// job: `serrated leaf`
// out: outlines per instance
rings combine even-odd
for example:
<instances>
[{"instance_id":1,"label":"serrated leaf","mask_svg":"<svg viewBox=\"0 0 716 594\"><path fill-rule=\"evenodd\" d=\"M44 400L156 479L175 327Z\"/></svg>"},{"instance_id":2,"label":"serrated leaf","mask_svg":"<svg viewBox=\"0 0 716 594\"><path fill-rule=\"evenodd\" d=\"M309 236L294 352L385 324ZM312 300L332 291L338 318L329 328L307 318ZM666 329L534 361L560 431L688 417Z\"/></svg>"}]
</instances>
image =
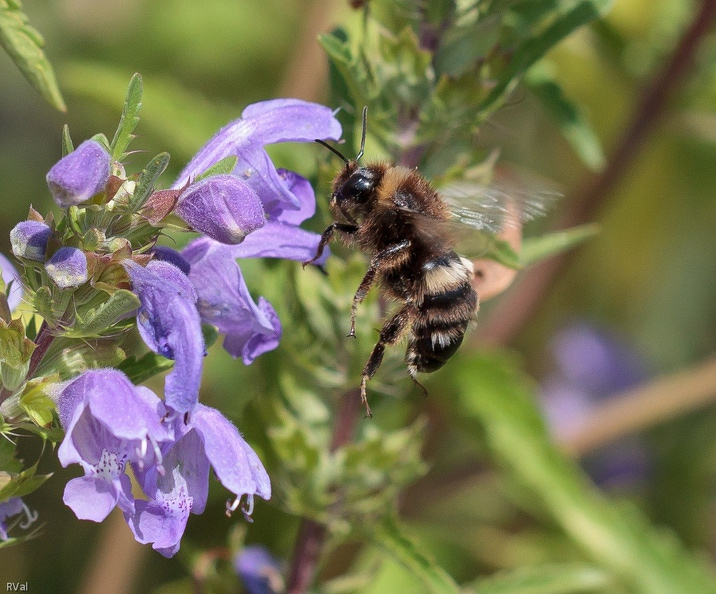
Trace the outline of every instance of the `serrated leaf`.
<instances>
[{"instance_id":1,"label":"serrated leaf","mask_svg":"<svg viewBox=\"0 0 716 594\"><path fill-rule=\"evenodd\" d=\"M503 354L486 355L455 367L455 379L458 390L459 417L465 422L476 422L496 457L525 490L530 499L526 508L538 501L552 517L592 561L606 568L634 591L646 594L670 594L674 592L705 593L716 592L716 574L701 561L693 558L672 533L655 529L635 507L625 508L608 501L590 482L578 465L555 447L535 403L532 385L519 371L515 361Z\"/></svg>"},{"instance_id":2,"label":"serrated leaf","mask_svg":"<svg viewBox=\"0 0 716 594\"><path fill-rule=\"evenodd\" d=\"M591 223L568 229L545 234L537 237L528 238L524 240L519 258L521 266L525 267L546 258L564 251L577 245L598 234L601 230L601 226L595 223Z\"/></svg>"},{"instance_id":3,"label":"serrated leaf","mask_svg":"<svg viewBox=\"0 0 716 594\"><path fill-rule=\"evenodd\" d=\"M613 591L614 583L609 574L599 567L580 563L563 563L520 568L510 571L504 571L489 578L478 580L464 587L464 591L479 594L570 594L585 593L594 594Z\"/></svg>"},{"instance_id":4,"label":"serrated leaf","mask_svg":"<svg viewBox=\"0 0 716 594\"><path fill-rule=\"evenodd\" d=\"M553 80L547 78L542 70L533 68L526 74L525 81L526 85L539 100L549 115L556 123L562 134L572 147L583 163L593 170L603 169L606 159L598 138L588 123L579 107L567 98L559 85Z\"/></svg>"},{"instance_id":5,"label":"serrated leaf","mask_svg":"<svg viewBox=\"0 0 716 594\"><path fill-rule=\"evenodd\" d=\"M54 107L60 111L66 111L66 106L56 81L54 71L43 50L44 40L39 32L28 24L28 17L21 11L21 3L17 0L0 0L0 44L10 56L30 84Z\"/></svg>"},{"instance_id":6,"label":"serrated leaf","mask_svg":"<svg viewBox=\"0 0 716 594\"><path fill-rule=\"evenodd\" d=\"M425 591L440 594L457 594L461 592L460 588L444 569L420 550L414 541L409 539L404 530L391 518L386 518L377 528L373 536L374 540L383 550L416 576L425 585Z\"/></svg>"},{"instance_id":7,"label":"serrated leaf","mask_svg":"<svg viewBox=\"0 0 716 594\"><path fill-rule=\"evenodd\" d=\"M143 88L141 75L135 73L130 80L120 121L110 146L113 159L120 161L129 145L134 137L133 133L139 121L139 115L142 105L142 100Z\"/></svg>"},{"instance_id":8,"label":"serrated leaf","mask_svg":"<svg viewBox=\"0 0 716 594\"><path fill-rule=\"evenodd\" d=\"M140 305L139 298L132 292L124 289L118 289L105 301L87 312L83 312L81 317L78 311L75 322L63 335L72 338L96 338L105 332L125 315L138 309Z\"/></svg>"}]
</instances>

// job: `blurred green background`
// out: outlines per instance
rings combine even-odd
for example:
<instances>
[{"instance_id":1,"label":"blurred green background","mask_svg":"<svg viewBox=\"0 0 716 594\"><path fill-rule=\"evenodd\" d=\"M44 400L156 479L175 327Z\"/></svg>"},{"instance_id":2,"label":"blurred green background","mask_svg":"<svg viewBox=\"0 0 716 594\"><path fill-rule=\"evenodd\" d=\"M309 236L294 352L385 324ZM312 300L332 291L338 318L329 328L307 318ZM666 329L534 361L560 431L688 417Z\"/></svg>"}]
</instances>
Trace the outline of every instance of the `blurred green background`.
<instances>
[{"instance_id":1,"label":"blurred green background","mask_svg":"<svg viewBox=\"0 0 716 594\"><path fill-rule=\"evenodd\" d=\"M113 134L131 73L141 72L145 86L143 116L133 148L147 149L136 161L137 168L162 149L172 153L167 185L191 156L221 125L236 117L251 102L285 95L326 102L326 63L314 36L340 22L359 22L346 3L329 1L251 0L114 0L24 1L31 22L46 38L45 50L54 67L69 110L64 114L55 111L29 86L6 55L0 55L0 252L9 253L8 230L26 215L30 204L44 214L53 208L43 177L60 155L60 129L67 122L75 144L97 132ZM553 336L577 320L605 329L638 354L648 377L672 373L703 360L716 350L716 38L712 33L703 39L692 69L675 90L655 131L647 137L627 172L597 211L602 233L574 252L574 257L512 343L537 383L554 372ZM447 372L426 383L432 395L424 402L430 420L425 454L432 471L405 496L402 509L435 556L457 576L471 577L476 566L488 571L556 557L569 558L570 543L548 522L526 515L510 503L511 486L477 461L479 454L450 419L456 413L445 401L452 381ZM567 95L581 107L608 154L629 124L642 89L663 66L700 3L668 0L616 0L607 19L570 37L549 55L544 67L552 69ZM712 556L716 542L716 409L709 404L695 412L679 414L632 437L646 453L638 471L605 487L613 496L636 501L656 524L670 527L690 547ZM149 549L122 543L129 533L126 527L78 522L61 501L65 481L76 472L62 469L46 454L41 472L56 472L55 477L26 500L45 524L40 538L0 552L0 583L28 581L34 592L75 592L99 579L90 575L103 535L112 534L122 555L136 554L137 573L115 580L132 592L145 592L184 575L183 558L167 561ZM572 192L590 175L535 97L520 87L509 102L483 129L478 143L501 150L502 160L560 187L565 196L556 211L568 205ZM259 391L256 373L214 347L205 373L202 400L236 416ZM290 557L297 520L266 504L259 505L247 541L267 543L277 556ZM201 518L192 517L182 548L223 546L235 520L227 523L222 514L224 492L213 493L213 504ZM370 592L419 591L401 571L385 563ZM314 146L276 150L278 165L296 167L324 157ZM520 291L519 282L504 296L482 306L485 320L511 291ZM464 351L482 349L480 325ZM330 577L350 555L346 552L323 571ZM250 437L257 430L246 415L238 426ZM606 448L590 455L587 465L611 452ZM33 461L40 453L28 444L25 455ZM226 393L226 385L245 386L239 393ZM116 582L104 577L103 592ZM469 364L467 351L456 365ZM280 364L281 349L269 361ZM319 230L325 220L310 223Z\"/></svg>"}]
</instances>

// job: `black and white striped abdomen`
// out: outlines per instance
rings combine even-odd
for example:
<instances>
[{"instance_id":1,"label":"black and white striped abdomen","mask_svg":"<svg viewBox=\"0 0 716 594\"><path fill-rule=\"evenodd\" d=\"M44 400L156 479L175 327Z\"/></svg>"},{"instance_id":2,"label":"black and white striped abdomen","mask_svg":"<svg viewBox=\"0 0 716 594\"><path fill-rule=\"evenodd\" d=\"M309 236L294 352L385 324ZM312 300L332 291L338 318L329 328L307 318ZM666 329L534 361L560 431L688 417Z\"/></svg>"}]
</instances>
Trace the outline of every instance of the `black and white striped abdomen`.
<instances>
[{"instance_id":1,"label":"black and white striped abdomen","mask_svg":"<svg viewBox=\"0 0 716 594\"><path fill-rule=\"evenodd\" d=\"M467 260L462 259L454 252L449 252L425 263L422 268L423 276L421 290L416 303L416 312L412 325L406 356L409 373L414 377L417 372L431 372L441 368L460 346L469 323L477 308L478 296L471 284L472 272L472 264Z\"/></svg>"}]
</instances>

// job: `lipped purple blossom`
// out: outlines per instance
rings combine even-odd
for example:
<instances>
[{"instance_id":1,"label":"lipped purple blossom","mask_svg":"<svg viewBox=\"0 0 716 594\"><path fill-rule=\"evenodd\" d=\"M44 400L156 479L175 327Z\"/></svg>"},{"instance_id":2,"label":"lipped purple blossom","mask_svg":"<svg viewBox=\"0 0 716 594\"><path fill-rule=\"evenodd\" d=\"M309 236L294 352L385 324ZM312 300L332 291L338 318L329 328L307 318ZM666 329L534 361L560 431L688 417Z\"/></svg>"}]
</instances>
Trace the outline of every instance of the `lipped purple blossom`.
<instances>
[{"instance_id":1,"label":"lipped purple blossom","mask_svg":"<svg viewBox=\"0 0 716 594\"><path fill-rule=\"evenodd\" d=\"M181 252L155 245L150 262L127 258L120 260L140 304L136 317L138 333L151 351L174 361L173 369L165 378L164 401L147 388L134 386L127 376L114 369L89 370L60 386L55 398L66 435L57 453L63 466L79 463L85 474L68 482L63 499L79 518L101 522L115 506L120 508L136 539L169 557L177 552L190 514L201 514L206 507L210 469L234 498L227 503L227 514L239 510L250 520L255 496L270 499L271 483L262 463L235 426L218 411L198 402L205 348L201 323L213 324L225 335L224 348L247 365L261 354L278 346L282 326L272 305L262 297L254 302L237 262L237 258L268 257L305 261L314 254L320 237L298 226L315 212L315 196L308 181L296 173L275 168L263 147L269 143L288 141L338 140L342 128L327 107L287 98L248 106L242 117L219 132L187 166L174 185L175 213L200 235ZM92 197L105 186L105 149L83 143L48 173L48 184L60 206L76 205ZM87 255L79 248L61 247L45 264L45 271L61 289L75 289L88 280ZM43 262L48 237L43 227L26 228L33 232L31 257ZM218 161L231 156L238 160L232 174L211 175L193 182ZM144 495L133 495L128 473L131 469Z\"/></svg>"},{"instance_id":2,"label":"lipped purple blossom","mask_svg":"<svg viewBox=\"0 0 716 594\"><path fill-rule=\"evenodd\" d=\"M312 142L315 138L337 140L341 134L341 127L329 108L295 99L280 99L255 104L244 109L242 118L225 127L197 153L175 182L174 187L180 188L217 162L232 155L238 159L232 175L254 191L261 202L267 222L246 236L239 245L228 245L206 236L194 240L181 252L191 267L189 276L198 292L198 307L203 321L214 325L225 335L224 348L234 357L240 357L248 365L259 355L278 346L281 334L281 326L274 308L263 297L256 303L251 296L236 260L240 258L269 257L305 261L314 256L320 236L302 229L298 226L315 213L315 194L307 180L294 172L275 168L263 147L274 142Z\"/></svg>"}]
</instances>

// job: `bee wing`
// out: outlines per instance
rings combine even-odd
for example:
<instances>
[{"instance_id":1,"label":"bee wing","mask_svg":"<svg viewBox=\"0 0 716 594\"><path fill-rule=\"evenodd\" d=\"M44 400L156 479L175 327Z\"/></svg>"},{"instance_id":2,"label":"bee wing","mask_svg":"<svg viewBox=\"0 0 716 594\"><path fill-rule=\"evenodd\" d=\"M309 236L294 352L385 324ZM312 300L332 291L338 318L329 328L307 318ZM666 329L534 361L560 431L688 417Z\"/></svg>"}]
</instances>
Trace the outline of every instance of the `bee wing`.
<instances>
[{"instance_id":1,"label":"bee wing","mask_svg":"<svg viewBox=\"0 0 716 594\"><path fill-rule=\"evenodd\" d=\"M504 231L506 227L520 228L524 222L543 216L546 212L560 197L559 193L546 190L530 193L514 188L488 187L465 181L457 181L439 190L455 221L487 233L498 234Z\"/></svg>"},{"instance_id":2,"label":"bee wing","mask_svg":"<svg viewBox=\"0 0 716 594\"><path fill-rule=\"evenodd\" d=\"M411 222L416 232L420 235L421 241L430 246L438 252L445 252L454 250L461 254L474 258L482 257L495 251L496 234L472 225L467 224L459 218L445 219L437 219L418 211L406 209L400 209L404 217Z\"/></svg>"}]
</instances>

